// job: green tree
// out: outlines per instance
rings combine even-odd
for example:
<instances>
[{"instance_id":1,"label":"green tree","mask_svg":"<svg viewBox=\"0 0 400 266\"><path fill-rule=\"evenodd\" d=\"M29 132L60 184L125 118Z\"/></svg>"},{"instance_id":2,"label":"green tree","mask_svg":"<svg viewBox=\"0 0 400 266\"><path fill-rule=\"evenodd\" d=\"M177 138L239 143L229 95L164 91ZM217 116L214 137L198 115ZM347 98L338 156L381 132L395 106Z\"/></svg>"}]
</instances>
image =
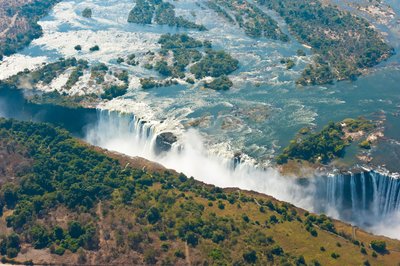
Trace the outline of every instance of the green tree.
<instances>
[{"instance_id":1,"label":"green tree","mask_svg":"<svg viewBox=\"0 0 400 266\"><path fill-rule=\"evenodd\" d=\"M155 207L151 207L148 211L146 217L147 215L147 221L148 219L149 223L153 224L157 222L161 219L161 215L159 209Z\"/></svg>"},{"instance_id":2,"label":"green tree","mask_svg":"<svg viewBox=\"0 0 400 266\"><path fill-rule=\"evenodd\" d=\"M187 243L192 246L195 247L197 246L199 241L198 237L195 233L191 232L189 232L188 234L187 232L186 239Z\"/></svg>"},{"instance_id":3,"label":"green tree","mask_svg":"<svg viewBox=\"0 0 400 266\"><path fill-rule=\"evenodd\" d=\"M157 262L156 256L156 252L152 249L147 249L144 253L144 260L146 264L151 265L155 265Z\"/></svg>"},{"instance_id":4,"label":"green tree","mask_svg":"<svg viewBox=\"0 0 400 266\"><path fill-rule=\"evenodd\" d=\"M56 240L60 240L64 239L65 234L64 231L61 227L57 226L53 229L53 238Z\"/></svg>"},{"instance_id":5,"label":"green tree","mask_svg":"<svg viewBox=\"0 0 400 266\"><path fill-rule=\"evenodd\" d=\"M83 235L85 231L84 230L80 223L77 221L71 221L68 225L68 229L69 235L73 238L78 238L82 235Z\"/></svg>"},{"instance_id":6,"label":"green tree","mask_svg":"<svg viewBox=\"0 0 400 266\"><path fill-rule=\"evenodd\" d=\"M44 226L36 224L36 225L33 226L30 231L30 236L32 241L32 245L37 249L41 249L46 247L49 245L50 241L49 235L46 228Z\"/></svg>"},{"instance_id":7,"label":"green tree","mask_svg":"<svg viewBox=\"0 0 400 266\"><path fill-rule=\"evenodd\" d=\"M88 8L85 8L82 12L82 16L86 18L91 18L92 16L92 9Z\"/></svg>"},{"instance_id":8,"label":"green tree","mask_svg":"<svg viewBox=\"0 0 400 266\"><path fill-rule=\"evenodd\" d=\"M372 249L379 253L383 253L387 252L386 247L386 243L385 241L377 240L372 240L370 244Z\"/></svg>"},{"instance_id":9,"label":"green tree","mask_svg":"<svg viewBox=\"0 0 400 266\"><path fill-rule=\"evenodd\" d=\"M252 263L252 264L256 263L257 259L258 259L256 251L252 250L248 251L246 251L243 255L243 259L248 263Z\"/></svg>"}]
</instances>

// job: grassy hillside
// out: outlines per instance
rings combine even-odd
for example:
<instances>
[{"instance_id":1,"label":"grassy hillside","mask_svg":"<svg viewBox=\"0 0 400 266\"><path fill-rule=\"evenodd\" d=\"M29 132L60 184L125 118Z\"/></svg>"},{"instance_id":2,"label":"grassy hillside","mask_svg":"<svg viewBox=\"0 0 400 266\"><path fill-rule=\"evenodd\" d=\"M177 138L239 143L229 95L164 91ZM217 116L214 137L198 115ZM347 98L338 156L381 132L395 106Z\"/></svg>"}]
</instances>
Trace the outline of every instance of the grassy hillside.
<instances>
[{"instance_id":1,"label":"grassy hillside","mask_svg":"<svg viewBox=\"0 0 400 266\"><path fill-rule=\"evenodd\" d=\"M315 215L267 196L235 189L222 189L201 183L142 159L123 156L92 147L73 138L64 130L45 124L37 124L0 119L0 204L1 215L0 222L2 262L107 264L208 265L366 265L395 265L400 259L400 242L372 235L322 215ZM373 251L369 243L379 240L372 246L378 251ZM382 244L387 244L383 251Z\"/></svg>"}]
</instances>

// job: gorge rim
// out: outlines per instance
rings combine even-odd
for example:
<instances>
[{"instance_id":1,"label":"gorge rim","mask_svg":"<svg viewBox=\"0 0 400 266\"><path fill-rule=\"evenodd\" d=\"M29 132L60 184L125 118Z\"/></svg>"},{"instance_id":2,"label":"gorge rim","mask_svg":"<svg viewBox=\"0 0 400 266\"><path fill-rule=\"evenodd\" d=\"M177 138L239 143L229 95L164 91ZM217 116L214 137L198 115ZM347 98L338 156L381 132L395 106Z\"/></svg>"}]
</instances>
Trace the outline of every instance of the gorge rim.
<instances>
[{"instance_id":1,"label":"gorge rim","mask_svg":"<svg viewBox=\"0 0 400 266\"><path fill-rule=\"evenodd\" d=\"M171 150L157 153L156 141L158 134L157 127L148 122L134 116L111 111L97 110L98 119L96 123L88 128L85 139L90 143L104 148L132 156L139 156L159 163L168 168L177 170L200 181L222 187L236 187L241 189L250 190L270 195L282 201L286 201L308 210L326 214L351 223L375 234L382 234L394 238L400 238L398 234L400 228L396 220L399 216L400 210L400 179L383 171L361 168L353 172L343 173L316 173L312 176L299 178L281 175L277 170L271 167L262 169L246 161L238 163L231 157L213 154L206 149L201 135L195 130L186 131L180 137L179 141L173 144Z\"/></svg>"}]
</instances>

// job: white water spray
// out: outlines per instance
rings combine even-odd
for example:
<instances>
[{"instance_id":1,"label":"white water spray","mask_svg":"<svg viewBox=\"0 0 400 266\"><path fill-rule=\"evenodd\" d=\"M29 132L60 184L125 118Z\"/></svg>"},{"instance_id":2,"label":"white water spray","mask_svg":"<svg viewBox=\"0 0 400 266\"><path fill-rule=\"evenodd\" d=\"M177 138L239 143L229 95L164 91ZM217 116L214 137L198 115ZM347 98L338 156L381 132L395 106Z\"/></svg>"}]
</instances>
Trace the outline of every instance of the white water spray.
<instances>
[{"instance_id":1,"label":"white water spray","mask_svg":"<svg viewBox=\"0 0 400 266\"><path fill-rule=\"evenodd\" d=\"M382 233L383 223L395 220L400 211L400 180L371 171L357 174L340 174L308 179L307 185L301 184L296 178L283 176L275 169L260 169L245 163L235 164L232 158L223 158L211 153L205 148L203 139L197 131L193 130L186 131L181 135L179 144L173 144L171 150L162 153L156 152L156 141L158 133L156 125L131 115L107 111L99 111L97 124L87 131L87 140L92 144L132 156L139 156L159 163L168 168L174 169L203 182L221 187L237 187L241 189L250 190L270 195L280 200L289 202L305 209L322 213L326 213L333 217L352 222L376 233ZM400 233L390 231L387 235L400 239Z\"/></svg>"},{"instance_id":2,"label":"white water spray","mask_svg":"<svg viewBox=\"0 0 400 266\"><path fill-rule=\"evenodd\" d=\"M222 158L207 151L201 136L197 131L191 130L184 132L180 138L179 145L173 145L171 150L165 153L157 154L155 146L158 132L155 126L132 115L120 114L116 112L103 111L99 111L98 123L94 127L89 129L87 135L87 141L95 145L126 154L132 156L139 156L159 163L167 167L183 173L205 183L212 184L221 187L237 187L242 189L251 190L270 195L280 200L291 202L303 208L312 209L312 191L314 190L311 185L307 187L297 184L293 178L281 176L275 169L259 169L244 163L235 166L234 161L229 158Z\"/></svg>"}]
</instances>

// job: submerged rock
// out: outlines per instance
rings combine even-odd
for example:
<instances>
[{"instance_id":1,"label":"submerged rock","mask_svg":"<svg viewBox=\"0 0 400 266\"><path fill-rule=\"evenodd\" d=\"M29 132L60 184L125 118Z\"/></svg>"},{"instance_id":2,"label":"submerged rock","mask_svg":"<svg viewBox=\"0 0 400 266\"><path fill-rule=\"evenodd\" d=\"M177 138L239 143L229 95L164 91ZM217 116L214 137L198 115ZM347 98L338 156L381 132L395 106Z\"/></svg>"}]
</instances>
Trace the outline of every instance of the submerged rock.
<instances>
[{"instance_id":1,"label":"submerged rock","mask_svg":"<svg viewBox=\"0 0 400 266\"><path fill-rule=\"evenodd\" d=\"M172 145L176 142L177 142L177 138L173 133L169 132L166 132L159 134L156 139L155 151L157 155L163 152L167 152L171 150Z\"/></svg>"},{"instance_id":2,"label":"submerged rock","mask_svg":"<svg viewBox=\"0 0 400 266\"><path fill-rule=\"evenodd\" d=\"M244 155L240 152L235 152L233 159L234 164L234 168L235 168L240 164L242 160L242 155Z\"/></svg>"}]
</instances>

